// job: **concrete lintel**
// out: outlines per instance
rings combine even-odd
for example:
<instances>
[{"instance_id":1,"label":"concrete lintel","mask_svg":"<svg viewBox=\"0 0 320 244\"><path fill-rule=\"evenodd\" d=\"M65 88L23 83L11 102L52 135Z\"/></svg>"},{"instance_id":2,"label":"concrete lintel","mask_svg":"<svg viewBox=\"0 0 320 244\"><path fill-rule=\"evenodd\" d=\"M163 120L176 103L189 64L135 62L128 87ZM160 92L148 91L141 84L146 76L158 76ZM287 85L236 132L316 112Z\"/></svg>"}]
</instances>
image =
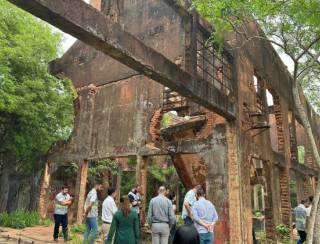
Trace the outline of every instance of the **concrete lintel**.
<instances>
[{"instance_id":1,"label":"concrete lintel","mask_svg":"<svg viewBox=\"0 0 320 244\"><path fill-rule=\"evenodd\" d=\"M209 150L210 149L212 145L211 138L207 139L201 139L185 140L168 142L164 143L164 147L167 154L192 154L199 153L205 150Z\"/></svg>"},{"instance_id":2,"label":"concrete lintel","mask_svg":"<svg viewBox=\"0 0 320 244\"><path fill-rule=\"evenodd\" d=\"M146 45L133 35L127 32L117 23L112 22L108 17L93 7L87 4L83 1L75 0L53 0L9 0L14 4L55 26L63 31L72 35L87 44L106 54L142 74L170 88L194 102L203 106L221 115L230 120L235 120L235 114L234 103L224 94L218 89L208 82L206 82L198 77L194 77L180 68L161 54Z\"/></svg>"}]
</instances>

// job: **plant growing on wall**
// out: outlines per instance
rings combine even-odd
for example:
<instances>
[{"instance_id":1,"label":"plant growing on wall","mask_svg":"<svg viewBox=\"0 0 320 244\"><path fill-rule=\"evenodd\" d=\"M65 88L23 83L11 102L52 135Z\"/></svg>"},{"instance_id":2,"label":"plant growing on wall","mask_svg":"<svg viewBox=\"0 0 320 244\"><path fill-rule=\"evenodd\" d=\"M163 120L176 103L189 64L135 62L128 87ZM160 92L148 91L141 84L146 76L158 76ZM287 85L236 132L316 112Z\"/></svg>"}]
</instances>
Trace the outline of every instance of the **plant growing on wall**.
<instances>
[{"instance_id":1,"label":"plant growing on wall","mask_svg":"<svg viewBox=\"0 0 320 244\"><path fill-rule=\"evenodd\" d=\"M239 49L255 41L269 42L276 48L278 52L286 58L292 65L291 73L292 91L287 91L292 94L294 102L295 111L304 126L317 165L320 166L320 157L314 135L315 131L313 131L301 98L301 86L316 110L319 111L320 61L320 19L319 15L320 11L320 5L318 0L283 0L279 1L269 0L256 0L250 1L228 0L193 0L193 6L199 10L200 14L213 24L214 28L212 39L220 47L223 43L227 42L232 49ZM313 208L308 231L308 243L311 244L314 238L315 222L315 217L318 207L320 192L320 184L318 184L314 200ZM259 31L256 35L248 35L248 26L258 23L263 31ZM317 228L317 236L315 242L320 244L320 228ZM320 223L320 211L318 211L317 218L317 223ZM234 33L230 35L225 33L230 33Z\"/></svg>"}]
</instances>

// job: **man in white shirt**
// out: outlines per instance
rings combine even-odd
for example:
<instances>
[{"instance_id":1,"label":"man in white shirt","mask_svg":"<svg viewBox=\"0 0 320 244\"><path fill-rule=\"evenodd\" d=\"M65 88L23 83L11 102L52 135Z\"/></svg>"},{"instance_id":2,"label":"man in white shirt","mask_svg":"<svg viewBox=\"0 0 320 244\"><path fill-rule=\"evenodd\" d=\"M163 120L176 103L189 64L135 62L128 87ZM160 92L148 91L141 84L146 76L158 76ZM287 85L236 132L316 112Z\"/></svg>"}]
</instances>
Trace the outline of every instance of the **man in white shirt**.
<instances>
[{"instance_id":1,"label":"man in white shirt","mask_svg":"<svg viewBox=\"0 0 320 244\"><path fill-rule=\"evenodd\" d=\"M103 221L101 232L103 241L106 240L107 236L109 232L113 217L117 210L117 207L114 199L115 199L117 193L115 188L109 188L108 191L108 195L106 199L104 201L102 207L102 223Z\"/></svg>"},{"instance_id":2,"label":"man in white shirt","mask_svg":"<svg viewBox=\"0 0 320 244\"><path fill-rule=\"evenodd\" d=\"M54 218L55 224L54 229L54 233L53 237L55 242L58 242L59 227L62 225L62 229L65 242L69 240L68 235L68 216L67 214L68 210L68 206L70 206L72 202L72 198L68 193L69 189L67 186L63 186L60 193L57 194L55 198L55 203Z\"/></svg>"}]
</instances>

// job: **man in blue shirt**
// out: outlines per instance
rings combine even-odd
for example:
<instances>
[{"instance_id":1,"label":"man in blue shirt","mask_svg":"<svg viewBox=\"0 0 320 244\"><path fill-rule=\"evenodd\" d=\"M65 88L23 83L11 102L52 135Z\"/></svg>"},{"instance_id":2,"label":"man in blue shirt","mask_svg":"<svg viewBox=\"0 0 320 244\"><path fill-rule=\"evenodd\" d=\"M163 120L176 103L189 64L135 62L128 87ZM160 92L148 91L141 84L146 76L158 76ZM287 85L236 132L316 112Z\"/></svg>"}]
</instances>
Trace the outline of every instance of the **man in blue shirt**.
<instances>
[{"instance_id":1,"label":"man in blue shirt","mask_svg":"<svg viewBox=\"0 0 320 244\"><path fill-rule=\"evenodd\" d=\"M200 243L203 244L210 244L212 243L214 238L213 234L214 226L216 222L218 219L218 215L214 206L211 202L205 199L205 195L204 191L201 187L197 192L198 201L195 202L192 208L192 212L193 216L194 224L199 234L200 238Z\"/></svg>"},{"instance_id":2,"label":"man in blue shirt","mask_svg":"<svg viewBox=\"0 0 320 244\"><path fill-rule=\"evenodd\" d=\"M183 218L185 224L193 224L192 209L193 204L197 201L196 194L197 194L197 190L202 187L199 185L197 185L186 193L183 204L182 216L182 220Z\"/></svg>"}]
</instances>

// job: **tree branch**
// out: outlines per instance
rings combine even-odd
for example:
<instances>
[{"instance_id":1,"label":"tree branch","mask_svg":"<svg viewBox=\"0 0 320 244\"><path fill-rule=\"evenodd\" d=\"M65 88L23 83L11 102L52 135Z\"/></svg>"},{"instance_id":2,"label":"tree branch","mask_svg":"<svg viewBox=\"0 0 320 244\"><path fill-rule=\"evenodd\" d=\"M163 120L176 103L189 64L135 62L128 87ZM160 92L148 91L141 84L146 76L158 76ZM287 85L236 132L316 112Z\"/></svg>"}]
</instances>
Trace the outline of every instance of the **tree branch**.
<instances>
[{"instance_id":1,"label":"tree branch","mask_svg":"<svg viewBox=\"0 0 320 244\"><path fill-rule=\"evenodd\" d=\"M320 41L320 36L318 36L310 43L309 44L307 47L304 47L301 43L301 47L303 50L302 52L299 56L298 54L297 60L298 60L304 55L309 52L311 47L319 41Z\"/></svg>"}]
</instances>

